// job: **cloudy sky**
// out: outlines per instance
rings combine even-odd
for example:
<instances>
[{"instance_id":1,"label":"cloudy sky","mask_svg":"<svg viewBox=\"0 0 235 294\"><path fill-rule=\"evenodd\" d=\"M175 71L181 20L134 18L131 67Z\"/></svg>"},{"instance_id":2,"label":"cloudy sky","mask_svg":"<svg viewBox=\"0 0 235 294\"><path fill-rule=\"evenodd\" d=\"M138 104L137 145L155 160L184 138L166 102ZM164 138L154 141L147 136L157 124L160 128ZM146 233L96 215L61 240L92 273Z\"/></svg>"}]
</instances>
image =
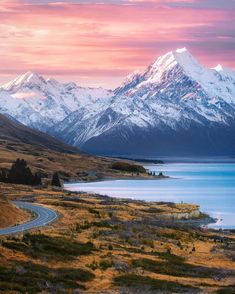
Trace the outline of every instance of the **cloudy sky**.
<instances>
[{"instance_id":1,"label":"cloudy sky","mask_svg":"<svg viewBox=\"0 0 235 294\"><path fill-rule=\"evenodd\" d=\"M134 70L144 68L161 54L186 46L198 60L206 66L213 67L219 63L235 69L235 0L108 0L80 0L72 0L68 1L58 0L0 0L0 84L16 76L30 70L47 76L52 76L62 81L75 81L81 85L102 86L112 88L119 84L125 75Z\"/></svg>"}]
</instances>

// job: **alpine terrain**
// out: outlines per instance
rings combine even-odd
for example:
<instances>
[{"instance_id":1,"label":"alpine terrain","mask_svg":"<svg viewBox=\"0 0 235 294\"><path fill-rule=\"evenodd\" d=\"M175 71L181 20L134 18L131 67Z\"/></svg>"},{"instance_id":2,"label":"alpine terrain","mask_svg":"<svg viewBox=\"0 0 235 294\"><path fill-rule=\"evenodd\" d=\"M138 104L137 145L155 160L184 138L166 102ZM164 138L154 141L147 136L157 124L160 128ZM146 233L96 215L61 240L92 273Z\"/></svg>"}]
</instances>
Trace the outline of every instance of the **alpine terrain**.
<instances>
[{"instance_id":1,"label":"alpine terrain","mask_svg":"<svg viewBox=\"0 0 235 294\"><path fill-rule=\"evenodd\" d=\"M5 114L27 125L49 133L69 144L81 147L83 150L100 154L169 155L235 155L235 71L219 65L212 69L205 68L184 48L166 54L160 57L143 71L135 72L128 76L120 86L112 92L104 89L89 89L79 87L75 84L62 84L52 79L46 80L36 74L29 73L3 86L0 91L0 111Z\"/></svg>"},{"instance_id":2,"label":"alpine terrain","mask_svg":"<svg viewBox=\"0 0 235 294\"><path fill-rule=\"evenodd\" d=\"M54 79L45 79L36 73L28 72L23 75L18 77L14 80L0 87L0 112L26 125L46 132L48 129L64 119L74 111L79 109L82 106L91 103L96 100L111 95L111 91L108 91L101 88L83 88L78 86L74 83L70 83L66 84L60 83Z\"/></svg>"}]
</instances>

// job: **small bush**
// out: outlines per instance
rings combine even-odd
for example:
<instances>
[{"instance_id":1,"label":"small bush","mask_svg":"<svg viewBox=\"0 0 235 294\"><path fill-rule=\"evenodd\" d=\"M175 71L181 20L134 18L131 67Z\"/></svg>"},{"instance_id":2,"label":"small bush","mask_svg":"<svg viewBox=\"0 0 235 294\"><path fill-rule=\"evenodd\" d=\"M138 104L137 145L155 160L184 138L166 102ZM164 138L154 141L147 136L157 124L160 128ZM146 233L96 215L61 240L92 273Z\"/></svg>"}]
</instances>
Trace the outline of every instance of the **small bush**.
<instances>
[{"instance_id":1,"label":"small bush","mask_svg":"<svg viewBox=\"0 0 235 294\"><path fill-rule=\"evenodd\" d=\"M100 217L100 212L92 208L88 208L89 213L94 214L99 217Z\"/></svg>"},{"instance_id":2,"label":"small bush","mask_svg":"<svg viewBox=\"0 0 235 294\"><path fill-rule=\"evenodd\" d=\"M148 246L152 248L154 248L154 241L153 240L148 238L144 238L143 240L142 238L142 244Z\"/></svg>"},{"instance_id":3,"label":"small bush","mask_svg":"<svg viewBox=\"0 0 235 294\"><path fill-rule=\"evenodd\" d=\"M140 165L132 164L125 162L117 162L113 163L111 167L112 169L126 172L141 173L146 173L146 169L142 166Z\"/></svg>"},{"instance_id":4,"label":"small bush","mask_svg":"<svg viewBox=\"0 0 235 294\"><path fill-rule=\"evenodd\" d=\"M101 262L100 260L99 267L100 269L105 270L113 266L113 262L110 260L102 260Z\"/></svg>"},{"instance_id":5,"label":"small bush","mask_svg":"<svg viewBox=\"0 0 235 294\"><path fill-rule=\"evenodd\" d=\"M81 226L78 222L76 225L76 231L77 233L81 233L82 229L81 231Z\"/></svg>"},{"instance_id":6,"label":"small bush","mask_svg":"<svg viewBox=\"0 0 235 294\"><path fill-rule=\"evenodd\" d=\"M99 268L99 266L97 262L93 261L92 263L87 265L87 267L88 267L93 270L97 270L95 269Z\"/></svg>"},{"instance_id":7,"label":"small bush","mask_svg":"<svg viewBox=\"0 0 235 294\"><path fill-rule=\"evenodd\" d=\"M136 267L140 267L145 270L150 272L175 276L182 277L202 277L200 278L212 277L216 275L220 274L220 270L215 268L210 268L199 266L197 266L190 264L178 261L174 262L172 260L167 262L162 261L164 262L155 261L151 259L142 258L142 259L133 260L133 265Z\"/></svg>"},{"instance_id":8,"label":"small bush","mask_svg":"<svg viewBox=\"0 0 235 294\"><path fill-rule=\"evenodd\" d=\"M99 268L99 269L103 270L107 270L107 269L112 267L113 265L113 261L109 260L105 259L107 260L102 260L98 263L99 262L93 261L92 263L87 265L87 267L92 268L90 269L95 270Z\"/></svg>"},{"instance_id":9,"label":"small bush","mask_svg":"<svg viewBox=\"0 0 235 294\"><path fill-rule=\"evenodd\" d=\"M191 291L187 293L194 293L195 288L191 286L181 285L183 284L158 279L154 279L150 277L137 275L133 274L124 274L126 275L121 275L114 278L114 284L122 287L125 286L141 289L142 288L144 294L144 289L148 288L148 289L152 290L165 291L169 291L166 293L178 292L178 293L183 291L180 289Z\"/></svg>"},{"instance_id":10,"label":"small bush","mask_svg":"<svg viewBox=\"0 0 235 294\"><path fill-rule=\"evenodd\" d=\"M224 287L220 289L215 293L219 294L234 294L235 292L235 285L229 285L231 286Z\"/></svg>"},{"instance_id":11,"label":"small bush","mask_svg":"<svg viewBox=\"0 0 235 294\"><path fill-rule=\"evenodd\" d=\"M109 244L108 247L109 250L113 250L113 248L112 244Z\"/></svg>"},{"instance_id":12,"label":"small bush","mask_svg":"<svg viewBox=\"0 0 235 294\"><path fill-rule=\"evenodd\" d=\"M63 293L69 289L76 289L78 288L85 289L85 287L77 282L86 282L90 281L94 279L94 274L86 270L81 269L67 268L61 268L53 269L43 266L31 263L23 263L17 262L17 264L9 266L9 268L0 267L0 290L6 293L11 293L12 291L16 291L20 293L40 293L45 291L51 293L57 292L56 289L59 288Z\"/></svg>"},{"instance_id":13,"label":"small bush","mask_svg":"<svg viewBox=\"0 0 235 294\"><path fill-rule=\"evenodd\" d=\"M41 234L25 234L21 241L15 241L11 240L7 241L4 241L2 245L10 249L17 250L23 252L28 255L37 258L43 258L61 260L70 260L80 255L87 255L91 253L95 249L93 243L89 242L85 243L81 243L76 241L72 241L68 239L61 237L51 237Z\"/></svg>"}]
</instances>

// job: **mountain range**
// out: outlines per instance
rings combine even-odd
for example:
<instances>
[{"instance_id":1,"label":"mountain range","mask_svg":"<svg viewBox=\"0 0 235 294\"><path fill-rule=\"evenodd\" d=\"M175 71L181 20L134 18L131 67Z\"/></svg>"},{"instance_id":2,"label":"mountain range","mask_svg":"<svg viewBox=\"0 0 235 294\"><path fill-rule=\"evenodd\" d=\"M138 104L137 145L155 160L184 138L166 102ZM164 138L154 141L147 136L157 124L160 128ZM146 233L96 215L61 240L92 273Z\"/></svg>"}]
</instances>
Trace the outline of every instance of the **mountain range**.
<instances>
[{"instance_id":1,"label":"mountain range","mask_svg":"<svg viewBox=\"0 0 235 294\"><path fill-rule=\"evenodd\" d=\"M218 65L214 68L209 69L200 64L190 53L187 49L183 48L168 53L158 58L144 70L135 72L129 75L118 88L113 91L100 88L82 88L73 83L62 84L53 79L45 79L40 75L29 72L0 87L0 112L26 125L52 135L71 145L78 146L84 150L98 154L165 155L206 155L235 155L235 71Z\"/></svg>"}]
</instances>

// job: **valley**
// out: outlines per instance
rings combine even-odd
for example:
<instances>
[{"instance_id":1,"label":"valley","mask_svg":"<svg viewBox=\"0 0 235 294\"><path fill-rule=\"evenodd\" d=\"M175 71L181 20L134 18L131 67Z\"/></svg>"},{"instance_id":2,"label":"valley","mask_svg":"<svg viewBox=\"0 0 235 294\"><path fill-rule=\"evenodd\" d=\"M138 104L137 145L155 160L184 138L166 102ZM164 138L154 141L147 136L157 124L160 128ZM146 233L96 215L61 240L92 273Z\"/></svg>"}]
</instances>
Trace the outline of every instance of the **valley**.
<instances>
[{"instance_id":1,"label":"valley","mask_svg":"<svg viewBox=\"0 0 235 294\"><path fill-rule=\"evenodd\" d=\"M79 291L87 293L164 293L233 293L235 284L234 257L235 236L233 230L233 217L230 211L233 204L232 164L219 165L214 174L214 164L196 162L200 156L234 156L235 130L234 72L220 67L207 69L200 65L185 48L159 57L145 71L132 74L114 91L97 88L82 88L73 83L64 84L29 72L0 87L0 169L7 174L16 158L24 159L32 172L41 178L41 186L31 186L17 185L11 182L0 183L1 232L12 232L16 234L0 236L0 290L4 293L50 293L58 290L67 293ZM187 168L183 165L183 175L171 171L172 167L157 158L154 154L167 159L171 156L193 157L196 163ZM211 204L219 194L218 207L222 207L223 201L231 204L223 207L223 212L215 215ZM26 208L33 204L38 218L28 210L21 209L14 205L14 201L23 201L22 207ZM56 173L63 188L52 186L52 177ZM208 225L212 227L226 229L219 231L204 227ZM189 189L190 185L200 184L200 188ZM19 231L15 224L27 232ZM199 167L204 169L200 177ZM208 191L214 194L211 199ZM221 179L221 172L226 176Z\"/></svg>"},{"instance_id":2,"label":"valley","mask_svg":"<svg viewBox=\"0 0 235 294\"><path fill-rule=\"evenodd\" d=\"M235 57L235 0L0 0L0 294L235 294Z\"/></svg>"}]
</instances>

